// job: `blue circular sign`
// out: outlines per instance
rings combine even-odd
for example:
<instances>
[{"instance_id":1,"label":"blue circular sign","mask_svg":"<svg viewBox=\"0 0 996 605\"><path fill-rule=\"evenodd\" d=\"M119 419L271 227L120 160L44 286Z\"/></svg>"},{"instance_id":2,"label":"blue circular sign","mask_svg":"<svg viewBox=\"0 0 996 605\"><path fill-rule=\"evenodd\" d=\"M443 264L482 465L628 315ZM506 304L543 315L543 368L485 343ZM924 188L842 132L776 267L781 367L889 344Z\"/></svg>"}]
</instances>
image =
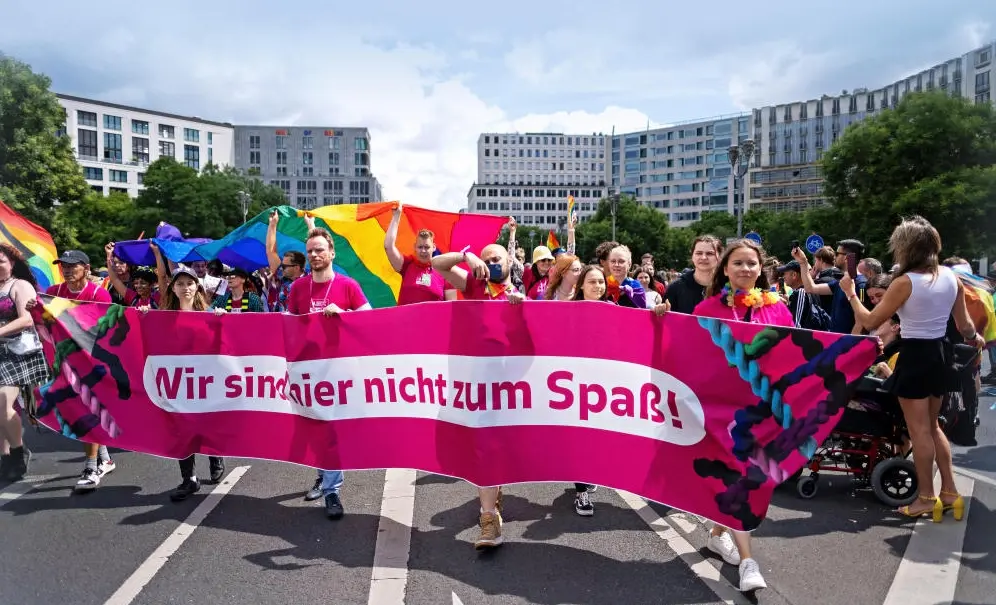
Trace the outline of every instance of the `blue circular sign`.
<instances>
[{"instance_id":1,"label":"blue circular sign","mask_svg":"<svg viewBox=\"0 0 996 605\"><path fill-rule=\"evenodd\" d=\"M746 234L744 238L752 241L758 245L762 245L762 240L761 236L757 233L752 231Z\"/></svg>"},{"instance_id":2,"label":"blue circular sign","mask_svg":"<svg viewBox=\"0 0 996 605\"><path fill-rule=\"evenodd\" d=\"M813 234L807 238L805 243L807 251L813 254L823 247L824 247L824 241L818 234Z\"/></svg>"}]
</instances>

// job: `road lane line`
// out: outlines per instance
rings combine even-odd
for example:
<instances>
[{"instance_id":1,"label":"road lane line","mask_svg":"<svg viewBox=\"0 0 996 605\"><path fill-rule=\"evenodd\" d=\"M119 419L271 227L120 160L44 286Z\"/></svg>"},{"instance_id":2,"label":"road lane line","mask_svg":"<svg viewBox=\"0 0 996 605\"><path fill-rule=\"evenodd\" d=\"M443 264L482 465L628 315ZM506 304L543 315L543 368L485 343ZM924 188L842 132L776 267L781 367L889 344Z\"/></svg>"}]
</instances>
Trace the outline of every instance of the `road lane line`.
<instances>
[{"instance_id":1,"label":"road lane line","mask_svg":"<svg viewBox=\"0 0 996 605\"><path fill-rule=\"evenodd\" d=\"M976 482L971 478L956 473L955 478L956 487L965 500L965 515L962 521L956 522L947 514L941 524L935 524L929 519L921 519L916 522L910 540L883 605L906 605L910 603L951 603L955 597L965 535L969 518L969 509Z\"/></svg>"},{"instance_id":2,"label":"road lane line","mask_svg":"<svg viewBox=\"0 0 996 605\"><path fill-rule=\"evenodd\" d=\"M130 605L141 592L210 513L232 489L251 467L246 465L234 468L205 498L190 514L131 575L105 603L105 605Z\"/></svg>"},{"instance_id":3,"label":"road lane line","mask_svg":"<svg viewBox=\"0 0 996 605\"><path fill-rule=\"evenodd\" d=\"M620 490L616 490L620 496L640 517L679 557L703 582L720 600L729 605L745 605L751 603L742 593L725 579L717 568L700 554L669 522L658 515L649 505L646 500L634 494ZM686 519L681 519L677 524L695 530L694 525Z\"/></svg>"},{"instance_id":4,"label":"road lane line","mask_svg":"<svg viewBox=\"0 0 996 605\"><path fill-rule=\"evenodd\" d=\"M409 469L386 469L382 505L374 556L368 605L404 605L407 587L408 566L415 501L415 486L417 471Z\"/></svg>"},{"instance_id":5,"label":"road lane line","mask_svg":"<svg viewBox=\"0 0 996 605\"><path fill-rule=\"evenodd\" d=\"M26 476L20 481L9 485L0 492L0 508L39 487L43 484L57 478L59 475L44 475L40 476Z\"/></svg>"}]
</instances>

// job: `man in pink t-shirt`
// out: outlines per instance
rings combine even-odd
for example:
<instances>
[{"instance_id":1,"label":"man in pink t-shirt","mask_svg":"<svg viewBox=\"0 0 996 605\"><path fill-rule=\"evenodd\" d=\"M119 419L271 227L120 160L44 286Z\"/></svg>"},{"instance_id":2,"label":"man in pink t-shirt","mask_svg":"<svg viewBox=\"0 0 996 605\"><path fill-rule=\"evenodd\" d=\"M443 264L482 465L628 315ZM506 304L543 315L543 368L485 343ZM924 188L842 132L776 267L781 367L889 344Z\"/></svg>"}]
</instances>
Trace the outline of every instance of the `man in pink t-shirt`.
<instances>
[{"instance_id":1,"label":"man in pink t-shirt","mask_svg":"<svg viewBox=\"0 0 996 605\"><path fill-rule=\"evenodd\" d=\"M312 228L306 241L306 252L311 268L311 274L295 280L292 285L287 300L288 313L299 315L322 312L327 318L342 312L366 310L372 308L357 282L345 275L335 274L333 267L335 252L332 237L326 230ZM315 500L323 496L326 515L331 519L339 519L345 514L339 493L345 478L341 470L318 470L318 477L306 496L305 500Z\"/></svg>"},{"instance_id":2,"label":"man in pink t-shirt","mask_svg":"<svg viewBox=\"0 0 996 605\"><path fill-rule=\"evenodd\" d=\"M90 258L81 250L66 250L53 264L58 265L64 279L64 283L48 287L45 293L52 296L84 302L112 303L110 293L89 280L90 268ZM103 477L117 467L110 457L106 447L95 443L84 443L85 465L74 489L81 492L95 490Z\"/></svg>"},{"instance_id":3,"label":"man in pink t-shirt","mask_svg":"<svg viewBox=\"0 0 996 605\"><path fill-rule=\"evenodd\" d=\"M392 220L385 235L384 248L394 270L401 274L402 282L398 297L398 306L423 302L430 302L456 299L456 292L432 266L432 255L435 248L433 232L427 229L418 230L414 245L414 255L403 255L396 246L396 240L402 214L402 208L400 202L393 212Z\"/></svg>"},{"instance_id":4,"label":"man in pink t-shirt","mask_svg":"<svg viewBox=\"0 0 996 605\"><path fill-rule=\"evenodd\" d=\"M499 244L490 244L482 250L480 257L473 254L466 247L463 251L437 255L432 261L432 266L451 284L464 294L466 300L504 300L516 303L523 301L525 297L516 290L511 280L511 264L508 250ZM500 505L501 492L499 487L478 488L479 498L481 503L480 524L480 535L474 547L480 549L495 548L503 543L501 527L502 523ZM470 272L457 266L460 262L466 262Z\"/></svg>"}]
</instances>

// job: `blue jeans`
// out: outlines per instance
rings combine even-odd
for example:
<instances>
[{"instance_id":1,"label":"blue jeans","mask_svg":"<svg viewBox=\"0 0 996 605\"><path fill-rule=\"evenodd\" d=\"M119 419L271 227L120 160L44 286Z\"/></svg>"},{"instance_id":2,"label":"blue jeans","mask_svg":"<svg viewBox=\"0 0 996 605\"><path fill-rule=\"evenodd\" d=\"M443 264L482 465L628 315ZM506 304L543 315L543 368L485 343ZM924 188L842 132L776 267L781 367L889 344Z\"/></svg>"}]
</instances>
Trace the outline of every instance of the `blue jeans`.
<instances>
[{"instance_id":1,"label":"blue jeans","mask_svg":"<svg viewBox=\"0 0 996 605\"><path fill-rule=\"evenodd\" d=\"M323 497L333 493L338 494L341 486L344 481L344 473L340 470L324 470L318 469L318 475L321 480L321 488Z\"/></svg>"}]
</instances>

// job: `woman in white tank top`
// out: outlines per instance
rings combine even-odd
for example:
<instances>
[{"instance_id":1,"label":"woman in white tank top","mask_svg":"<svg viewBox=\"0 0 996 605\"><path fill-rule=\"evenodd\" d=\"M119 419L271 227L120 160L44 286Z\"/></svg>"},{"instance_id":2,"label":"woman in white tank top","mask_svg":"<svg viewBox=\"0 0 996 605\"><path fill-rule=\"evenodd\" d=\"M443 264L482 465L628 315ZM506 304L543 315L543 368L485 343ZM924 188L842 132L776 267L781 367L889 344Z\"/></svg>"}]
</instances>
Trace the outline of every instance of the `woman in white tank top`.
<instances>
[{"instance_id":1,"label":"woman in white tank top","mask_svg":"<svg viewBox=\"0 0 996 605\"><path fill-rule=\"evenodd\" d=\"M901 343L890 390L899 399L912 443L920 496L916 502L899 510L901 514L914 517L931 516L935 523L942 521L944 511L952 510L956 520L962 520L965 500L957 493L954 481L950 446L938 422L942 396L961 387L953 372L950 345L945 337L948 319L953 316L958 329L967 342L981 348L984 344L968 314L962 285L950 269L940 266L941 239L936 229L924 218L915 216L900 223L890 237L890 250L899 269L880 303L869 313L855 296L853 281L847 275L839 282L854 311L856 322L873 331L895 314L899 315ZM935 459L941 476L941 490L938 498L933 493L933 467Z\"/></svg>"}]
</instances>

